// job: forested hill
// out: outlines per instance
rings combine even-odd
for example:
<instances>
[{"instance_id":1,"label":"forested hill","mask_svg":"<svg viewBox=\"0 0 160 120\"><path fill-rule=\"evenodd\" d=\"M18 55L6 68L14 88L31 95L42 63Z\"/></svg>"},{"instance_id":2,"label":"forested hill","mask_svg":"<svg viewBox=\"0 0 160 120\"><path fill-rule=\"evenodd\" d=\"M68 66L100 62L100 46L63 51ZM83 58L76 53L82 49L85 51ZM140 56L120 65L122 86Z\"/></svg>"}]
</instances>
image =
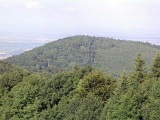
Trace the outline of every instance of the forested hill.
<instances>
[{"instance_id":1,"label":"forested hill","mask_svg":"<svg viewBox=\"0 0 160 120\"><path fill-rule=\"evenodd\" d=\"M76 36L72 37L69 37L48 43L45 45L24 53L20 55L9 58L7 61L14 64L26 67L28 69L35 71L44 70L56 72L60 69L72 69L75 65L86 66L84 65L89 65L96 68L106 72L108 73L119 74L121 70L125 70L127 71L132 69L132 62L139 51L142 55L146 61L146 62L149 66L152 60L152 59L155 55L155 54L158 50L159 46L152 45L148 43L136 42L131 41L117 40L110 38L95 37L87 36Z\"/></svg>"}]
</instances>

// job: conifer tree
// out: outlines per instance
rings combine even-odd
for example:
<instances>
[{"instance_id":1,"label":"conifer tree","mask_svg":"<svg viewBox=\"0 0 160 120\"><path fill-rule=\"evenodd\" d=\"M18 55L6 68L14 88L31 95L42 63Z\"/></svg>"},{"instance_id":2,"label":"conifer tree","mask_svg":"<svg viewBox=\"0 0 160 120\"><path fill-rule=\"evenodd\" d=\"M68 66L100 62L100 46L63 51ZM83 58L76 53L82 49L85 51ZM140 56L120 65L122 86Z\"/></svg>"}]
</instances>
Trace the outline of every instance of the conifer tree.
<instances>
[{"instance_id":1,"label":"conifer tree","mask_svg":"<svg viewBox=\"0 0 160 120\"><path fill-rule=\"evenodd\" d=\"M134 66L135 64L134 69L133 77L140 83L142 83L144 80L145 75L146 77L145 71L145 67L144 69L145 62L143 58L142 57L141 53L138 53L136 58L135 59Z\"/></svg>"},{"instance_id":2,"label":"conifer tree","mask_svg":"<svg viewBox=\"0 0 160 120\"><path fill-rule=\"evenodd\" d=\"M151 67L153 77L155 77L159 78L160 76L160 53L159 51L156 55L155 60L154 58L152 69Z\"/></svg>"}]
</instances>

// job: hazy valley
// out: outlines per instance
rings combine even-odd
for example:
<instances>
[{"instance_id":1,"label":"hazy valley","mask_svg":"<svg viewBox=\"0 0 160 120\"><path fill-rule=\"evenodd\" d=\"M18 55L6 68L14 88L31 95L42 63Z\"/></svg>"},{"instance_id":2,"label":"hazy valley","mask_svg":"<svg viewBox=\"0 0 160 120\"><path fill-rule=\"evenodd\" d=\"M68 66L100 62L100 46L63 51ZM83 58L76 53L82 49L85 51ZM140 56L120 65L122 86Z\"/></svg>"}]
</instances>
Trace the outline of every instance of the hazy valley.
<instances>
[{"instance_id":1,"label":"hazy valley","mask_svg":"<svg viewBox=\"0 0 160 120\"><path fill-rule=\"evenodd\" d=\"M36 47L44 45L44 44L49 42L53 40L45 38L33 38L17 37L0 37L0 59L5 59L14 55L18 55L26 51L31 50Z\"/></svg>"}]
</instances>

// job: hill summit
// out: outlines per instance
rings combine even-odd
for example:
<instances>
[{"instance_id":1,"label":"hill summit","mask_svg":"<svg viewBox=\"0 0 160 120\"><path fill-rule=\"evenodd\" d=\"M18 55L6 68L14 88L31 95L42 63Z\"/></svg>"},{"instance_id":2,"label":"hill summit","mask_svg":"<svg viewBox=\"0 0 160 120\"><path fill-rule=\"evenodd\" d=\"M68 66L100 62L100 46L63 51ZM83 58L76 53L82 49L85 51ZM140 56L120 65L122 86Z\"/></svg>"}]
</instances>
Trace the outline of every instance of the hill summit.
<instances>
[{"instance_id":1,"label":"hill summit","mask_svg":"<svg viewBox=\"0 0 160 120\"><path fill-rule=\"evenodd\" d=\"M151 64L152 59L158 50L159 46L153 45L149 43L135 42L132 41L118 40L112 38L96 37L86 36L80 35L78 36L69 37L48 43L43 46L34 49L17 56L14 56L6 60L7 61L14 64L25 67L26 68L30 70L37 71L45 70L53 72L55 72L61 69L66 69L64 70L71 69L76 65L83 66L88 65L96 68L108 73L115 74L115 75L119 74L121 70L129 71L133 68L131 63L139 51L142 55L148 64Z\"/></svg>"}]
</instances>

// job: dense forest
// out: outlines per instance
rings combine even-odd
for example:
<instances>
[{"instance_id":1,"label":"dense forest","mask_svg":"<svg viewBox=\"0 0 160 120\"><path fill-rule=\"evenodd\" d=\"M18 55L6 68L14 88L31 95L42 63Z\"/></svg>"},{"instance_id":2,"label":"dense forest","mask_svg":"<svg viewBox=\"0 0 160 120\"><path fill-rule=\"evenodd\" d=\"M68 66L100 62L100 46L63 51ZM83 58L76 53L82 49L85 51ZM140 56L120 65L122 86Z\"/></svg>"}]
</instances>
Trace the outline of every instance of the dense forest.
<instances>
[{"instance_id":1,"label":"dense forest","mask_svg":"<svg viewBox=\"0 0 160 120\"><path fill-rule=\"evenodd\" d=\"M86 66L82 67L74 64L74 69L55 73L40 71L35 72L26 70L10 64L3 61L0 62L0 119L3 120L160 120L160 53L158 52L149 67L145 60L146 54L138 53L134 60L133 65L131 61L133 69L132 71L128 72L121 70L121 75L118 77L114 77L113 75L105 73L100 70L91 66ZM25 59L24 55L31 55L30 59L33 54L32 52L28 52L23 55L20 55L21 59ZM154 50L151 52L156 51L154 47L149 48ZM33 50L38 51L44 47ZM31 60L30 63L34 64L35 61ZM119 41L119 45L123 43L123 41ZM80 46L80 48L85 49L85 47L83 43L84 47ZM138 43L140 45L145 46L144 44ZM149 47L150 46L146 46L144 50ZM107 56L113 58L114 55L110 56ZM114 44L110 49L114 48ZM72 50L76 52L76 49L72 48L75 50ZM64 40L63 43L67 44ZM28 65L29 62L24 64ZM101 46L105 46L103 43ZM45 46L49 46L49 44ZM88 56L84 56L84 58ZM39 58L32 58L37 59Z\"/></svg>"},{"instance_id":2,"label":"dense forest","mask_svg":"<svg viewBox=\"0 0 160 120\"><path fill-rule=\"evenodd\" d=\"M146 43L129 41L121 40L116 40L111 38L95 37L87 36L83 36L79 35L81 36L75 36L62 39L49 43L41 47L36 48L30 51L28 51L23 54L9 58L7 62L21 66L22 66L30 70L35 72L40 71L47 71L53 73L57 73L57 72L70 69L71 70L73 69L75 65L77 65L83 67L87 65L98 69L105 72L106 73L110 73L116 75L120 75L121 71L121 70L130 71L132 70L132 59L136 56L138 52L141 52L148 66L151 65L152 59L153 58L160 47L155 45L151 45L150 43Z\"/></svg>"}]
</instances>

